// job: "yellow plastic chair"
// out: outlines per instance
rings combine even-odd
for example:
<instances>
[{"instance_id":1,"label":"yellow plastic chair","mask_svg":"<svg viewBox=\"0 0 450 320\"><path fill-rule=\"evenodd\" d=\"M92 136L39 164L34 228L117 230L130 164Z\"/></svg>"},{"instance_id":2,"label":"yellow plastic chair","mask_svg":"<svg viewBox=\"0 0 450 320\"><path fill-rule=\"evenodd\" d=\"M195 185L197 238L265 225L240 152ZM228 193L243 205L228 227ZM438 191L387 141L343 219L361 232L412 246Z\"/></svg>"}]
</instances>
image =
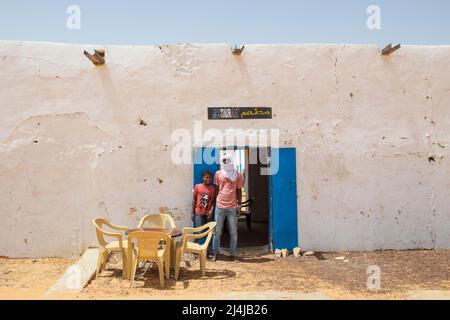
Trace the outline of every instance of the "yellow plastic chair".
<instances>
[{"instance_id":1,"label":"yellow plastic chair","mask_svg":"<svg viewBox=\"0 0 450 320\"><path fill-rule=\"evenodd\" d=\"M161 288L164 289L164 263L165 265L166 278L169 279L170 273L170 251L171 239L166 233L162 232L135 231L128 235L128 256L130 259L131 283L130 287L134 286L133 285L137 267L139 260L150 261L156 261L159 270L160 284ZM136 246L132 243L136 240Z\"/></svg>"},{"instance_id":2,"label":"yellow plastic chair","mask_svg":"<svg viewBox=\"0 0 450 320\"><path fill-rule=\"evenodd\" d=\"M119 252L122 254L123 268L123 276L125 279L127 272L127 263L126 258L127 242L122 240L123 235L120 233L116 233L105 231L103 227L106 226L114 230L121 231L126 231L130 229L128 227L112 225L109 221L103 218L96 218L92 221L96 229L96 233L99 245L99 254L97 264L97 268L95 277L99 277L98 276L101 270L105 268L107 263L109 254L113 252ZM116 241L106 242L105 237L110 237L118 239Z\"/></svg>"},{"instance_id":3,"label":"yellow plastic chair","mask_svg":"<svg viewBox=\"0 0 450 320\"><path fill-rule=\"evenodd\" d=\"M175 224L174 221L170 215L164 214L150 214L146 215L141 219L139 223L138 228L143 228L146 224L151 228L162 228L167 230L171 230L175 228Z\"/></svg>"},{"instance_id":4,"label":"yellow plastic chair","mask_svg":"<svg viewBox=\"0 0 450 320\"><path fill-rule=\"evenodd\" d=\"M181 242L177 243L175 250L175 278L178 282L180 267L181 260L184 254L188 252L198 254L200 259L200 267L202 272L202 276L205 276L206 272L206 263L207 249L211 239L214 229L216 226L216 222L210 222L198 228L184 228ZM196 240L201 239L206 237L205 242L201 245L195 242L189 241L190 240Z\"/></svg>"}]
</instances>

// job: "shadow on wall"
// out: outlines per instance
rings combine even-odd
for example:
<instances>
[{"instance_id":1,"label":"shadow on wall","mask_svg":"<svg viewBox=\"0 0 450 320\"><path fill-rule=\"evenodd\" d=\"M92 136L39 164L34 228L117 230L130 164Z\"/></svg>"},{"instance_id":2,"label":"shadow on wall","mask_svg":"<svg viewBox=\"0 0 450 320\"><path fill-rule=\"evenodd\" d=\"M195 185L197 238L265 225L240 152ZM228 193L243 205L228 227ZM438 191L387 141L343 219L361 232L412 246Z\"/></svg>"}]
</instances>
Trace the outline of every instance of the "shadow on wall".
<instances>
[{"instance_id":1,"label":"shadow on wall","mask_svg":"<svg viewBox=\"0 0 450 320\"><path fill-rule=\"evenodd\" d=\"M248 70L247 65L243 59L239 56L234 56L234 59L239 67L240 76L240 80L243 85L247 89L247 93L249 97L253 96L257 96L257 94L253 85L251 76L250 75Z\"/></svg>"},{"instance_id":2,"label":"shadow on wall","mask_svg":"<svg viewBox=\"0 0 450 320\"><path fill-rule=\"evenodd\" d=\"M107 104L100 114L109 120L117 123L123 121L124 117L120 115L120 110L123 110L123 105L121 97L114 82L109 69L107 65L104 65L96 67L100 78L103 91L104 99Z\"/></svg>"}]
</instances>

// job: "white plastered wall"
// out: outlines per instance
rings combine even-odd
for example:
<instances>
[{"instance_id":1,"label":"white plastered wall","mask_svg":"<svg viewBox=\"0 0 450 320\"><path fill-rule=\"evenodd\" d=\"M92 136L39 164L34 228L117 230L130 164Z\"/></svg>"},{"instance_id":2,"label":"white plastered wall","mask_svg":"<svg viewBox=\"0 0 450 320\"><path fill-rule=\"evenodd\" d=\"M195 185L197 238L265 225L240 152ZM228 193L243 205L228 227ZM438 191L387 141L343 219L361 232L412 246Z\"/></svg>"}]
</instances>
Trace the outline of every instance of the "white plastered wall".
<instances>
[{"instance_id":1,"label":"white plastered wall","mask_svg":"<svg viewBox=\"0 0 450 320\"><path fill-rule=\"evenodd\" d=\"M170 152L176 144L170 137L175 129L183 128L193 133L195 121L202 121L203 128L280 129L280 145L297 149L299 229L300 247L312 250L348 250L449 248L450 146L450 47L406 46L388 57L381 57L377 46L351 45L247 45L242 57L233 57L229 45L99 46L20 42L0 42L0 252L1 256L20 257L73 256L97 242L91 220L98 216L105 216L115 223L134 226L146 212L169 212L180 227L190 224L192 165L173 165ZM273 108L273 120L225 121L207 121L207 106L268 106ZM81 52L101 47L106 49L106 66L96 68ZM138 124L141 117L147 122L147 127Z\"/></svg>"}]
</instances>

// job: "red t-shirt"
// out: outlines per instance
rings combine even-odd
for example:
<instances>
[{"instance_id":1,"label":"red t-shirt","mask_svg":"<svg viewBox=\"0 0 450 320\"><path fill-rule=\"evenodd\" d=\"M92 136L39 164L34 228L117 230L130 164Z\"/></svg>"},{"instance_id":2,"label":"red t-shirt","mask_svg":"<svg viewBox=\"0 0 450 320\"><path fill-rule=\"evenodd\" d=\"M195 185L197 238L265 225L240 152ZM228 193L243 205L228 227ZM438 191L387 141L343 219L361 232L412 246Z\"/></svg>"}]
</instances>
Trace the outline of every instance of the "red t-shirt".
<instances>
[{"instance_id":1,"label":"red t-shirt","mask_svg":"<svg viewBox=\"0 0 450 320\"><path fill-rule=\"evenodd\" d=\"M224 177L220 169L215 175L214 182L219 188L217 199L217 207L224 209L237 209L237 189L241 189L243 186L243 177L241 173L238 173L238 177L234 182L229 179Z\"/></svg>"},{"instance_id":2,"label":"red t-shirt","mask_svg":"<svg viewBox=\"0 0 450 320\"><path fill-rule=\"evenodd\" d=\"M211 185L207 186L203 184L198 184L194 187L193 192L194 197L195 195L195 213L201 215L207 215L211 209L214 201L215 195L215 186L211 184Z\"/></svg>"}]
</instances>

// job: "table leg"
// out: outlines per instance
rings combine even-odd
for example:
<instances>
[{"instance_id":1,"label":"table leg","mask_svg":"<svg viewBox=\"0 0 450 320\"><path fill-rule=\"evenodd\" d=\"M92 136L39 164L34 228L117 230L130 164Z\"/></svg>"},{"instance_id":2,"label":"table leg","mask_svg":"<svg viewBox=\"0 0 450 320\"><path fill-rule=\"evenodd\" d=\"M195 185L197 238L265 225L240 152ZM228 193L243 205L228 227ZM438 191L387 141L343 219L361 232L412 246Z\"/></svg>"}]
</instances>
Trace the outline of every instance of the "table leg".
<instances>
[{"instance_id":1,"label":"table leg","mask_svg":"<svg viewBox=\"0 0 450 320\"><path fill-rule=\"evenodd\" d=\"M129 278L128 277L128 257L127 249L122 249L122 255L123 273L122 278L125 279Z\"/></svg>"},{"instance_id":2,"label":"table leg","mask_svg":"<svg viewBox=\"0 0 450 320\"><path fill-rule=\"evenodd\" d=\"M172 241L169 237L169 244L168 242L166 246L165 261L165 275L167 280L171 279L170 278L170 271L172 250L171 251L172 245Z\"/></svg>"},{"instance_id":3,"label":"table leg","mask_svg":"<svg viewBox=\"0 0 450 320\"><path fill-rule=\"evenodd\" d=\"M176 253L175 249L176 249L177 242L181 240L177 239L172 239L172 244L170 249L171 251L171 259L170 264L172 269L176 268L175 267L175 263L176 259L175 255Z\"/></svg>"}]
</instances>

